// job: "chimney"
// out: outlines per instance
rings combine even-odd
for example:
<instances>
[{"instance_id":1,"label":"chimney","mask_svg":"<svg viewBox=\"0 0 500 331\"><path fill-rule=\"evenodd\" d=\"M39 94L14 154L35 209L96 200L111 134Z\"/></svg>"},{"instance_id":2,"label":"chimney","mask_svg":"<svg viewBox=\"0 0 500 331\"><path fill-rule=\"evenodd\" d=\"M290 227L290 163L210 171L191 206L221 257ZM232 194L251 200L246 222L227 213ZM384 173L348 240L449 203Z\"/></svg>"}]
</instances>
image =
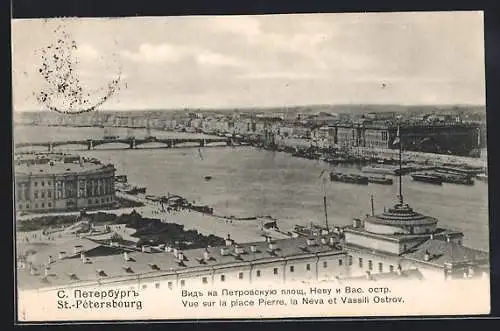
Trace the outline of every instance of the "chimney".
<instances>
[{"instance_id":1,"label":"chimney","mask_svg":"<svg viewBox=\"0 0 500 331\"><path fill-rule=\"evenodd\" d=\"M179 250L177 257L179 261L184 261L184 254L180 251Z\"/></svg>"},{"instance_id":2,"label":"chimney","mask_svg":"<svg viewBox=\"0 0 500 331\"><path fill-rule=\"evenodd\" d=\"M334 244L335 246L335 238L334 237L330 237L329 240L329 244L333 246Z\"/></svg>"},{"instance_id":3,"label":"chimney","mask_svg":"<svg viewBox=\"0 0 500 331\"><path fill-rule=\"evenodd\" d=\"M353 221L353 228L360 228L361 226L361 220L356 218L354 218Z\"/></svg>"},{"instance_id":4,"label":"chimney","mask_svg":"<svg viewBox=\"0 0 500 331\"><path fill-rule=\"evenodd\" d=\"M77 254L81 252L81 250L82 246L80 245L76 245L75 247L74 245L73 252L75 254Z\"/></svg>"},{"instance_id":5,"label":"chimney","mask_svg":"<svg viewBox=\"0 0 500 331\"><path fill-rule=\"evenodd\" d=\"M172 248L168 245L166 246L165 247L165 252L171 252L172 250Z\"/></svg>"},{"instance_id":6,"label":"chimney","mask_svg":"<svg viewBox=\"0 0 500 331\"><path fill-rule=\"evenodd\" d=\"M206 247L203 253L203 258L206 262L207 261L210 259L210 255L208 250Z\"/></svg>"},{"instance_id":7,"label":"chimney","mask_svg":"<svg viewBox=\"0 0 500 331\"><path fill-rule=\"evenodd\" d=\"M309 237L306 241L308 247L309 246L314 245L314 239L310 238Z\"/></svg>"},{"instance_id":8,"label":"chimney","mask_svg":"<svg viewBox=\"0 0 500 331\"><path fill-rule=\"evenodd\" d=\"M424 255L424 259L425 261L429 261L430 259L430 253L426 250Z\"/></svg>"},{"instance_id":9,"label":"chimney","mask_svg":"<svg viewBox=\"0 0 500 331\"><path fill-rule=\"evenodd\" d=\"M266 236L266 242L269 243L271 242L272 238L270 236Z\"/></svg>"},{"instance_id":10,"label":"chimney","mask_svg":"<svg viewBox=\"0 0 500 331\"><path fill-rule=\"evenodd\" d=\"M80 166L83 167L84 167L84 162L82 157L80 155L79 162Z\"/></svg>"},{"instance_id":11,"label":"chimney","mask_svg":"<svg viewBox=\"0 0 500 331\"><path fill-rule=\"evenodd\" d=\"M243 247L242 247L238 245L239 246L235 246L235 253L239 255L239 254L243 254L244 252L244 251Z\"/></svg>"},{"instance_id":12,"label":"chimney","mask_svg":"<svg viewBox=\"0 0 500 331\"><path fill-rule=\"evenodd\" d=\"M47 277L48 276L49 268L45 268L44 271L44 275Z\"/></svg>"},{"instance_id":13,"label":"chimney","mask_svg":"<svg viewBox=\"0 0 500 331\"><path fill-rule=\"evenodd\" d=\"M60 253L59 251L59 259L63 259L66 255L66 252L65 251L61 251Z\"/></svg>"},{"instance_id":14,"label":"chimney","mask_svg":"<svg viewBox=\"0 0 500 331\"><path fill-rule=\"evenodd\" d=\"M233 242L231 238L230 239L230 234L228 234L226 239L225 242L226 246L231 246Z\"/></svg>"},{"instance_id":15,"label":"chimney","mask_svg":"<svg viewBox=\"0 0 500 331\"><path fill-rule=\"evenodd\" d=\"M80 257L83 263L84 261L85 263L86 257L86 256L84 252L82 252L80 253Z\"/></svg>"},{"instance_id":16,"label":"chimney","mask_svg":"<svg viewBox=\"0 0 500 331\"><path fill-rule=\"evenodd\" d=\"M226 256L228 253L228 248L226 247L221 247L220 252L220 253L222 256Z\"/></svg>"},{"instance_id":17,"label":"chimney","mask_svg":"<svg viewBox=\"0 0 500 331\"><path fill-rule=\"evenodd\" d=\"M253 253L255 253L257 251L257 247L255 245L251 245L250 247L250 251Z\"/></svg>"},{"instance_id":18,"label":"chimney","mask_svg":"<svg viewBox=\"0 0 500 331\"><path fill-rule=\"evenodd\" d=\"M430 239L433 240L434 238L434 234L430 234Z\"/></svg>"},{"instance_id":19,"label":"chimney","mask_svg":"<svg viewBox=\"0 0 500 331\"><path fill-rule=\"evenodd\" d=\"M324 237L322 237L321 240L321 244L326 245L328 242L326 238Z\"/></svg>"},{"instance_id":20,"label":"chimney","mask_svg":"<svg viewBox=\"0 0 500 331\"><path fill-rule=\"evenodd\" d=\"M447 235L446 238L446 242L449 242L447 243L451 242L451 239L449 235Z\"/></svg>"},{"instance_id":21,"label":"chimney","mask_svg":"<svg viewBox=\"0 0 500 331\"><path fill-rule=\"evenodd\" d=\"M48 257L48 264L51 264L53 261L52 257L50 254Z\"/></svg>"},{"instance_id":22,"label":"chimney","mask_svg":"<svg viewBox=\"0 0 500 331\"><path fill-rule=\"evenodd\" d=\"M398 276L401 276L402 274L402 268L400 264L399 263L396 269L396 272Z\"/></svg>"},{"instance_id":23,"label":"chimney","mask_svg":"<svg viewBox=\"0 0 500 331\"><path fill-rule=\"evenodd\" d=\"M366 277L368 280L372 280L372 276L370 271L366 271Z\"/></svg>"},{"instance_id":24,"label":"chimney","mask_svg":"<svg viewBox=\"0 0 500 331\"><path fill-rule=\"evenodd\" d=\"M268 243L268 246L269 250L274 251L277 247L275 242L271 241Z\"/></svg>"},{"instance_id":25,"label":"chimney","mask_svg":"<svg viewBox=\"0 0 500 331\"><path fill-rule=\"evenodd\" d=\"M177 257L178 251L178 249L177 248L173 248L173 250L172 251L174 256Z\"/></svg>"},{"instance_id":26,"label":"chimney","mask_svg":"<svg viewBox=\"0 0 500 331\"><path fill-rule=\"evenodd\" d=\"M130 259L127 252L125 252L127 251L123 252L123 257L125 261L129 261Z\"/></svg>"}]
</instances>

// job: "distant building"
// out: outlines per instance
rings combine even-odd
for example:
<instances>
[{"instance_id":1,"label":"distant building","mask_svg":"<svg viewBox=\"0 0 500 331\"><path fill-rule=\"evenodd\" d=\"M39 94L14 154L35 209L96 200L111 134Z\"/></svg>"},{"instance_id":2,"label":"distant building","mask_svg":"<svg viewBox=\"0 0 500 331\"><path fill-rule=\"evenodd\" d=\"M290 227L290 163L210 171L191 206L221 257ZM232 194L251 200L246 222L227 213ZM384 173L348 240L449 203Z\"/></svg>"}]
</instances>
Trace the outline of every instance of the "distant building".
<instances>
[{"instance_id":1,"label":"distant building","mask_svg":"<svg viewBox=\"0 0 500 331\"><path fill-rule=\"evenodd\" d=\"M52 161L44 164L19 165L15 166L15 184L16 188L15 197L17 211L34 212L68 211L73 210L110 206L115 203L115 195L114 182L115 170L114 166L83 162L77 163L56 163Z\"/></svg>"}]
</instances>

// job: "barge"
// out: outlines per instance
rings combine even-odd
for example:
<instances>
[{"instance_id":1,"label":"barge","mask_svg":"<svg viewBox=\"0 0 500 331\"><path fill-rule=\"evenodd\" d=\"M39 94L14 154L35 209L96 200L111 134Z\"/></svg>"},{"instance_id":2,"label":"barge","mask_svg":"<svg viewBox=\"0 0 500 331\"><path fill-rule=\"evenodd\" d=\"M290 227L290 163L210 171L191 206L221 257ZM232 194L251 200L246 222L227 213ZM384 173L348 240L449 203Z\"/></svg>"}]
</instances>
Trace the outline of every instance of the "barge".
<instances>
[{"instance_id":1,"label":"barge","mask_svg":"<svg viewBox=\"0 0 500 331\"><path fill-rule=\"evenodd\" d=\"M382 176L369 176L368 179L369 183L385 185L393 185L393 179L388 177Z\"/></svg>"},{"instance_id":2,"label":"barge","mask_svg":"<svg viewBox=\"0 0 500 331\"><path fill-rule=\"evenodd\" d=\"M368 177L360 175L354 174L348 174L335 172L331 172L330 175L330 180L333 181L341 182L346 183L364 185L368 185L369 182Z\"/></svg>"},{"instance_id":3,"label":"barge","mask_svg":"<svg viewBox=\"0 0 500 331\"><path fill-rule=\"evenodd\" d=\"M419 174L415 174L411 175L412 179L415 181L431 184L438 185L442 185L443 181L442 177L437 175L426 173L423 173Z\"/></svg>"}]
</instances>

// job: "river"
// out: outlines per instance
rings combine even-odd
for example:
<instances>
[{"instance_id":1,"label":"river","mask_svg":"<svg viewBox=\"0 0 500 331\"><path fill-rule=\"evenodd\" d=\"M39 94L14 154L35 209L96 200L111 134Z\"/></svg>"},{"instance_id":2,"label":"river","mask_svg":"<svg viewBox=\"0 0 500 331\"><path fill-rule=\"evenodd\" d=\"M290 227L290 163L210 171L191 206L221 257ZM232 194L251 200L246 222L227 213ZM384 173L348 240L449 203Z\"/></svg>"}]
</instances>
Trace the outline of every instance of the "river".
<instances>
[{"instance_id":1,"label":"river","mask_svg":"<svg viewBox=\"0 0 500 331\"><path fill-rule=\"evenodd\" d=\"M383 212L384 207L390 207L395 201L398 189L396 179L393 186L373 185L363 186L324 181L319 177L323 169L328 169L329 165L323 162L297 158L285 153L260 150L250 147L229 147L156 149L148 148L133 150L110 150L111 145L103 145L91 151L81 150L82 146L57 146L56 151L72 151L79 149L78 153L87 156L92 156L115 165L118 174L126 174L132 184L147 186L148 194L164 195L168 192L178 194L194 201L212 206L217 214L241 216L269 215L279 219L278 225L286 231L296 224L324 223L323 194L327 195L328 220L330 224L344 225L350 223L353 217L359 217L371 212L370 196L374 195L375 213ZM437 218L440 226L464 231L464 244L478 249L489 250L488 209L488 184L478 181L471 187L449 184L438 186L414 182L408 177L403 177L403 194L406 202L417 211ZM34 127L14 127L14 142L45 141L55 141L65 139L80 139L103 137L103 128ZM152 130L151 134L158 136L201 136L198 134L160 132ZM145 130L133 130L136 136L146 136ZM128 129L119 129L112 134L125 135ZM212 180L206 180L204 176L212 176Z\"/></svg>"}]
</instances>

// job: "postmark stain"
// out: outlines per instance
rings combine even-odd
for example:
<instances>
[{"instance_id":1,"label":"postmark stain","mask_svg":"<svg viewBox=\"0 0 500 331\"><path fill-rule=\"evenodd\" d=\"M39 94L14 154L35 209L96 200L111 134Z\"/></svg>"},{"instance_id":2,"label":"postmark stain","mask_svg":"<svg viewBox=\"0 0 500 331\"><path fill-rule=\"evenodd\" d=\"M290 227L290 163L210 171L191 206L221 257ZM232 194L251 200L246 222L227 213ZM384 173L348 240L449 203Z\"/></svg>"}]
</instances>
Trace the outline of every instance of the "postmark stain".
<instances>
[{"instance_id":1,"label":"postmark stain","mask_svg":"<svg viewBox=\"0 0 500 331\"><path fill-rule=\"evenodd\" d=\"M64 114L79 114L87 112L95 111L112 97L120 90L121 74L121 68L118 68L115 73L111 73L113 77L106 83L96 89L92 89L83 83L78 70L79 59L77 53L79 46L72 36L65 30L63 25L59 25L53 32L55 37L54 41L45 47L37 50L37 55L39 55L41 60L37 71L43 78L46 83L44 87L34 93L36 100L44 107L49 110ZM108 73L101 73L104 77Z\"/></svg>"}]
</instances>

